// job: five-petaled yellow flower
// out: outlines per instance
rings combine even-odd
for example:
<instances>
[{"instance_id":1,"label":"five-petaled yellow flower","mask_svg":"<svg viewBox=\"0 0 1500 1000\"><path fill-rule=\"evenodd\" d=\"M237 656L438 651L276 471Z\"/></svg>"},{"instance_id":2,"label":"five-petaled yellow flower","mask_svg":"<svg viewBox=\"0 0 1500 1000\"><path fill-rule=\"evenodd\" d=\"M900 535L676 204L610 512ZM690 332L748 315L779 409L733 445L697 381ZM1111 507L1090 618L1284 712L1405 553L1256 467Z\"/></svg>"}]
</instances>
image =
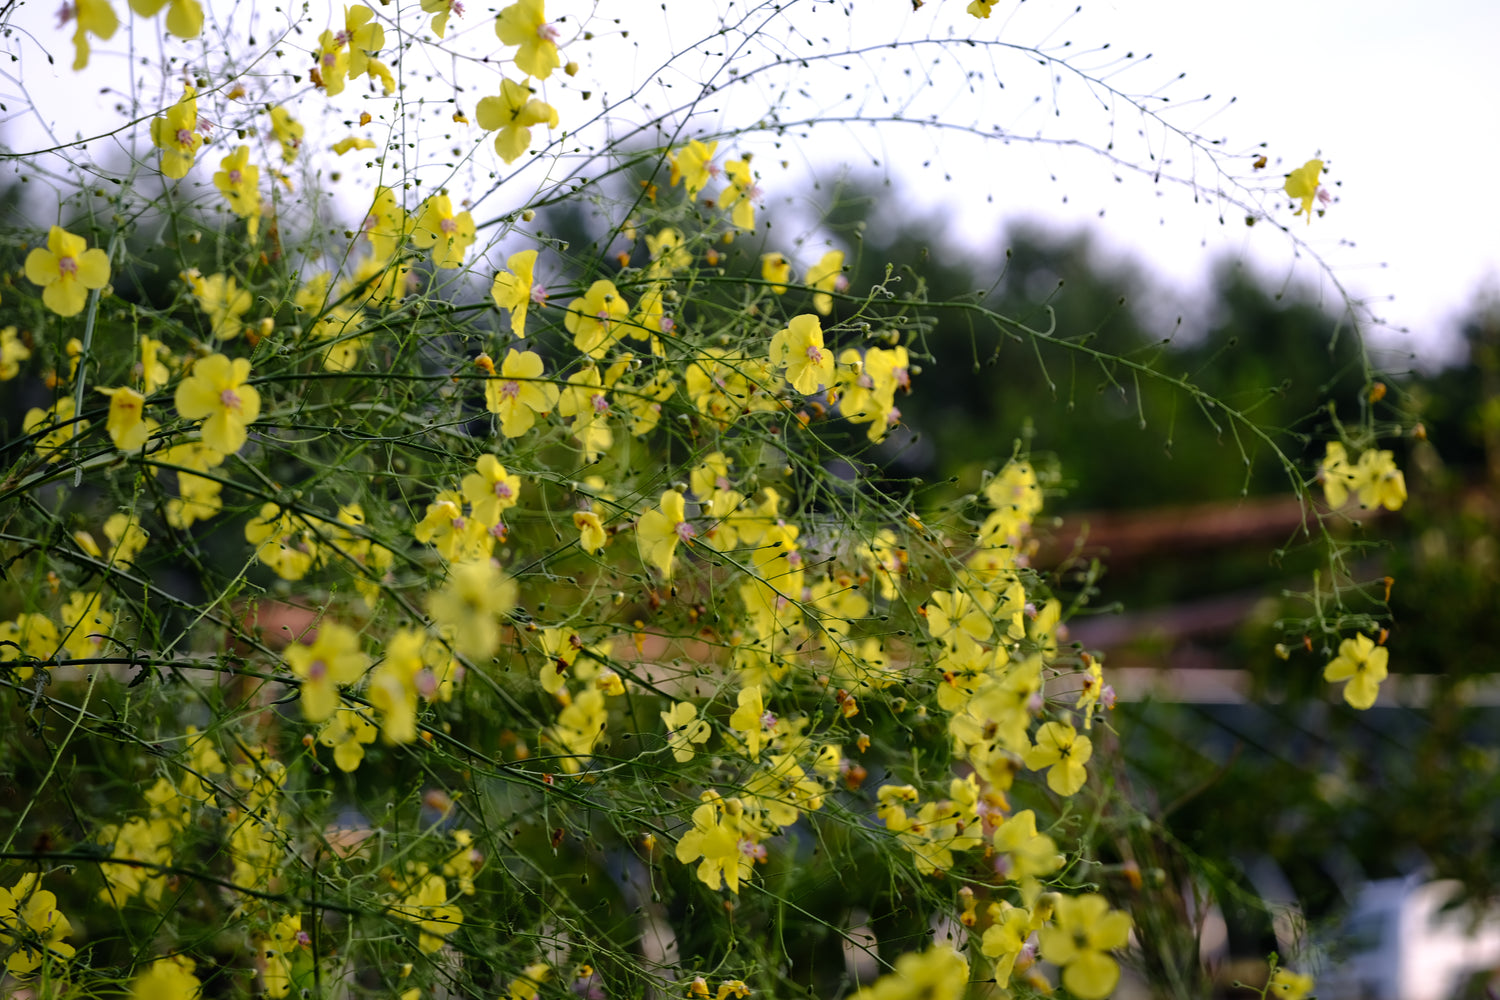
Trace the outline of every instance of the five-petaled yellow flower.
<instances>
[{"instance_id":1,"label":"five-petaled yellow flower","mask_svg":"<svg viewBox=\"0 0 1500 1000\"><path fill-rule=\"evenodd\" d=\"M1047 722L1037 732L1035 745L1025 755L1025 765L1034 771L1049 768L1047 780L1049 788L1061 796L1072 796L1082 787L1086 779L1086 764L1092 755L1092 743L1089 737L1077 734L1072 726L1058 722Z\"/></svg>"},{"instance_id":2,"label":"five-petaled yellow flower","mask_svg":"<svg viewBox=\"0 0 1500 1000\"><path fill-rule=\"evenodd\" d=\"M1063 984L1078 1000L1103 1000L1114 990L1119 978L1119 965L1106 952L1126 946L1132 922L1128 914L1110 908L1105 898L1097 894L1086 894L1077 897L1061 896L1056 898L1052 924L1041 928L1038 933L1040 949L1044 959L1063 968Z\"/></svg>"},{"instance_id":3,"label":"five-petaled yellow flower","mask_svg":"<svg viewBox=\"0 0 1500 1000\"><path fill-rule=\"evenodd\" d=\"M559 122L558 113L552 106L532 96L532 92L526 84L502 78L500 95L481 98L476 107L476 120L481 129L497 132L494 142L496 153L506 163L514 162L530 147L531 139L530 126L544 124L549 128L556 128Z\"/></svg>"},{"instance_id":4,"label":"five-petaled yellow flower","mask_svg":"<svg viewBox=\"0 0 1500 1000\"><path fill-rule=\"evenodd\" d=\"M167 110L164 115L153 118L151 125L151 137L154 144L162 150L161 173L169 178L180 179L186 175L203 143L203 137L198 131L198 119L195 87L186 84L182 100Z\"/></svg>"},{"instance_id":5,"label":"five-petaled yellow flower","mask_svg":"<svg viewBox=\"0 0 1500 1000\"><path fill-rule=\"evenodd\" d=\"M808 314L794 317L788 326L773 336L770 347L770 362L775 367L785 367L785 377L800 394L807 395L816 394L834 381L834 354L824 344L821 326L816 316Z\"/></svg>"},{"instance_id":6,"label":"five-petaled yellow flower","mask_svg":"<svg viewBox=\"0 0 1500 1000\"><path fill-rule=\"evenodd\" d=\"M43 288L43 303L61 317L71 317L83 311L89 290L101 289L108 283L110 275L109 258L102 249L87 247L87 241L53 225L49 231L47 248L34 248L25 260L26 278Z\"/></svg>"},{"instance_id":7,"label":"five-petaled yellow flower","mask_svg":"<svg viewBox=\"0 0 1500 1000\"><path fill-rule=\"evenodd\" d=\"M543 0L519 0L499 12L495 26L496 33L502 44L520 46L515 58L516 66L524 72L539 79L547 79L553 70L562 64L556 41L560 35L558 29L546 21Z\"/></svg>"},{"instance_id":8,"label":"five-petaled yellow flower","mask_svg":"<svg viewBox=\"0 0 1500 1000\"><path fill-rule=\"evenodd\" d=\"M250 362L243 358L230 359L218 353L196 362L191 375L180 383L175 394L175 404L180 415L187 420L205 419L202 435L205 444L217 451L227 455L236 453L245 443L248 425L259 418L260 398L257 390L246 383L250 373Z\"/></svg>"},{"instance_id":9,"label":"five-petaled yellow flower","mask_svg":"<svg viewBox=\"0 0 1500 1000\"><path fill-rule=\"evenodd\" d=\"M1360 634L1350 639L1346 639L1340 644L1339 655L1325 667L1324 679L1331 683L1348 680L1343 693L1346 701L1354 708L1364 710L1372 707L1378 695L1380 683L1386 678L1388 671L1388 649L1377 645L1367 636Z\"/></svg>"},{"instance_id":10,"label":"five-petaled yellow flower","mask_svg":"<svg viewBox=\"0 0 1500 1000\"><path fill-rule=\"evenodd\" d=\"M642 515L636 529L639 554L643 562L657 568L665 579L671 580L676 548L680 542L691 542L697 533L685 516L685 497L675 490L668 490L661 495L659 507Z\"/></svg>"},{"instance_id":11,"label":"five-petaled yellow flower","mask_svg":"<svg viewBox=\"0 0 1500 1000\"><path fill-rule=\"evenodd\" d=\"M462 266L464 255L475 240L476 232L471 213L465 210L455 213L448 195L439 193L426 199L418 216L411 237L412 242L422 249L431 248L432 265L441 269L456 269Z\"/></svg>"},{"instance_id":12,"label":"five-petaled yellow flower","mask_svg":"<svg viewBox=\"0 0 1500 1000\"><path fill-rule=\"evenodd\" d=\"M248 232L252 241L256 239L261 213L261 202L258 188L259 180L259 167L248 162L250 150L248 146L239 146L232 153L221 160L221 169L213 176L214 183L227 200L230 208L237 216L248 220Z\"/></svg>"}]
</instances>

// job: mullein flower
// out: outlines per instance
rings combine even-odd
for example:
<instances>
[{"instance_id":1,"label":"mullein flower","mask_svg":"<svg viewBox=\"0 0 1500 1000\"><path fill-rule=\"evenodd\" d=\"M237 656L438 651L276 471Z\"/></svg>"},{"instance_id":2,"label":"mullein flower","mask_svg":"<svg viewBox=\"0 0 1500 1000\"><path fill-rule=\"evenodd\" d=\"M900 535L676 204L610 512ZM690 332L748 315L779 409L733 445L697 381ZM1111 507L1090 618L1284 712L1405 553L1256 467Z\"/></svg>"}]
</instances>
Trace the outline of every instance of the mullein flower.
<instances>
[{"instance_id":1,"label":"mullein flower","mask_svg":"<svg viewBox=\"0 0 1500 1000\"><path fill-rule=\"evenodd\" d=\"M186 84L182 99L163 114L153 119L150 128L153 144L162 150L161 172L164 176L175 179L184 177L193 164L197 153L204 141L199 129L195 87Z\"/></svg>"},{"instance_id":2,"label":"mullein flower","mask_svg":"<svg viewBox=\"0 0 1500 1000\"><path fill-rule=\"evenodd\" d=\"M499 12L495 25L495 31L502 44L519 46L515 59L516 66L523 72L539 79L547 79L553 70L562 64L556 41L560 35L558 29L546 20L543 0L519 0Z\"/></svg>"},{"instance_id":3,"label":"mullein flower","mask_svg":"<svg viewBox=\"0 0 1500 1000\"><path fill-rule=\"evenodd\" d=\"M26 258L25 270L28 280L43 287L43 303L57 315L67 318L82 312L90 290L102 289L110 280L110 266L107 254L99 248L88 248L86 240L53 225L49 231L47 247L33 249Z\"/></svg>"}]
</instances>

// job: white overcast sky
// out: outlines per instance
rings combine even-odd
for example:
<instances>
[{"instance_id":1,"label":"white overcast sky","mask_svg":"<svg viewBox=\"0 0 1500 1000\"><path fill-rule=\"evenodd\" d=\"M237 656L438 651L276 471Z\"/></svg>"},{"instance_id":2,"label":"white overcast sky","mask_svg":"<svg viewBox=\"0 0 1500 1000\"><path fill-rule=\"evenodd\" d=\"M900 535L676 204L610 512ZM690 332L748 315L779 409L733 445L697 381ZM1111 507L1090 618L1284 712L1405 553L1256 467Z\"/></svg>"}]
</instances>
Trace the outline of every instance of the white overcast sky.
<instances>
[{"instance_id":1,"label":"white overcast sky","mask_svg":"<svg viewBox=\"0 0 1500 1000\"><path fill-rule=\"evenodd\" d=\"M1378 342L1429 360L1451 349L1457 321L1481 291L1496 289L1500 259L1500 193L1491 181L1500 158L1500 70L1492 48L1500 39L1500 4L1478 0L1256 0L1164 0L1086 3L1001 0L988 22L964 14L964 0L930 0L917 12L904 0L801 0L734 64L744 73L774 54L815 57L807 67L782 64L698 102L685 134L743 129L776 105L787 119L899 113L1004 131L1011 143L903 125L824 126L778 147L766 135L721 147L753 150L769 200L837 176L843 164L867 174L874 159L898 182L903 210L934 215L968 245L994 249L1004 228L1024 220L1097 231L1106 250L1136 258L1160 280L1188 316L1211 261L1230 256L1278 283L1301 283L1337 302L1341 297L1308 256L1322 257L1333 277L1388 325ZM722 42L694 48L664 75L655 72L667 55L711 35L720 15L760 24L770 6L702 0L667 3L548 0L548 16L564 19L568 56L583 64L574 80L555 74L542 91L570 127L600 113L602 95L612 100L608 120L584 127L581 138L615 134L683 102L711 74L724 84ZM6 87L6 141L18 148L41 142L43 118L64 136L108 127L126 62L103 54L127 37L96 45L95 65L75 76L67 66L72 48L51 0L24 0L12 16L23 82ZM1225 143L1219 163L1058 66L1042 67L1022 49L921 45L828 60L828 54L923 37L1032 45L1092 72L1124 94L1160 93L1166 123ZM1316 155L1327 161L1338 202L1309 226L1292 217L1279 185L1285 172ZM442 76L469 73L461 105L498 89L495 66L438 61L434 96L454 95ZM487 8L473 3L449 40L483 55L498 53ZM529 186L510 182L480 208L498 211L522 204L544 165L536 166ZM203 63L215 51L168 40L165 50L137 34L137 80L142 52L181 51ZM1215 197L1228 179L1245 185L1235 195L1269 218L1247 229L1244 209ZM467 167L476 186L495 164L476 129L469 139L483 147ZM413 0L375 8L412 26L426 23ZM345 121L369 106L352 90L329 105ZM224 20L266 5L221 0L214 8ZM1189 187L1151 180L1152 156ZM630 79L647 82L637 103L619 104ZM1263 141L1271 165L1255 174L1249 163ZM1116 165L1087 150L1114 142ZM53 67L36 58L42 44L59 59ZM178 85L161 84L158 75L158 107ZM40 114L16 114L32 101Z\"/></svg>"}]
</instances>

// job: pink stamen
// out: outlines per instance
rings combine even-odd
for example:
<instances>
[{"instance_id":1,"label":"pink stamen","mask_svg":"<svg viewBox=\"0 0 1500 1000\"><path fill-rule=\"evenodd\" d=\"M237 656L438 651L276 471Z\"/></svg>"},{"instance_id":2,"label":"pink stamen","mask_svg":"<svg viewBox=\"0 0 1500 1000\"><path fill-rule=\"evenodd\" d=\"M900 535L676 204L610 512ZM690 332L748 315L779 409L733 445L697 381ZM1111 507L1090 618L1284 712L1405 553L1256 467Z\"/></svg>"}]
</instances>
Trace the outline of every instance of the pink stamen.
<instances>
[{"instance_id":1,"label":"pink stamen","mask_svg":"<svg viewBox=\"0 0 1500 1000\"><path fill-rule=\"evenodd\" d=\"M321 59L322 64L324 67L331 68L335 66L336 62L336 53L328 52L330 53L324 53Z\"/></svg>"},{"instance_id":2,"label":"pink stamen","mask_svg":"<svg viewBox=\"0 0 1500 1000\"><path fill-rule=\"evenodd\" d=\"M76 9L72 4L64 3L57 12L57 16L58 20L57 27L62 29L76 14Z\"/></svg>"},{"instance_id":3,"label":"pink stamen","mask_svg":"<svg viewBox=\"0 0 1500 1000\"><path fill-rule=\"evenodd\" d=\"M463 16L464 12L464 5L456 0L451 0L450 5L450 12L457 16Z\"/></svg>"},{"instance_id":4,"label":"pink stamen","mask_svg":"<svg viewBox=\"0 0 1500 1000\"><path fill-rule=\"evenodd\" d=\"M303 947L309 947L311 944L311 935L306 931L299 931L296 936L296 940L297 944Z\"/></svg>"},{"instance_id":5,"label":"pink stamen","mask_svg":"<svg viewBox=\"0 0 1500 1000\"><path fill-rule=\"evenodd\" d=\"M739 848L741 853L757 861L764 861L768 855L765 846L743 838L739 842Z\"/></svg>"},{"instance_id":6,"label":"pink stamen","mask_svg":"<svg viewBox=\"0 0 1500 1000\"><path fill-rule=\"evenodd\" d=\"M177 143L182 146L187 146L191 145L192 137L192 132L186 128L177 130L175 137Z\"/></svg>"},{"instance_id":7,"label":"pink stamen","mask_svg":"<svg viewBox=\"0 0 1500 1000\"><path fill-rule=\"evenodd\" d=\"M534 284L531 289L530 294L530 299L532 303L538 306L544 305L548 297L548 293L545 287L539 284Z\"/></svg>"},{"instance_id":8,"label":"pink stamen","mask_svg":"<svg viewBox=\"0 0 1500 1000\"><path fill-rule=\"evenodd\" d=\"M766 711L762 716L760 721L763 728L768 729L774 728L778 721L776 716L771 711Z\"/></svg>"},{"instance_id":9,"label":"pink stamen","mask_svg":"<svg viewBox=\"0 0 1500 1000\"><path fill-rule=\"evenodd\" d=\"M661 332L665 334L671 334L675 328L675 321L669 316L663 316L660 320L658 325Z\"/></svg>"},{"instance_id":10,"label":"pink stamen","mask_svg":"<svg viewBox=\"0 0 1500 1000\"><path fill-rule=\"evenodd\" d=\"M678 523L675 527L675 531L681 541L688 542L697 536L697 532L692 525L685 521Z\"/></svg>"},{"instance_id":11,"label":"pink stamen","mask_svg":"<svg viewBox=\"0 0 1500 1000\"><path fill-rule=\"evenodd\" d=\"M68 256L64 256L58 259L58 265L59 273L66 276L73 276L77 274L78 266L75 258Z\"/></svg>"},{"instance_id":12,"label":"pink stamen","mask_svg":"<svg viewBox=\"0 0 1500 1000\"><path fill-rule=\"evenodd\" d=\"M227 388L221 391L220 398L221 404L228 409L233 410L239 410L242 402L239 394L232 389Z\"/></svg>"},{"instance_id":13,"label":"pink stamen","mask_svg":"<svg viewBox=\"0 0 1500 1000\"><path fill-rule=\"evenodd\" d=\"M236 185L240 184L242 180L242 172L237 169L231 169L228 173L230 183Z\"/></svg>"},{"instance_id":14,"label":"pink stamen","mask_svg":"<svg viewBox=\"0 0 1500 1000\"><path fill-rule=\"evenodd\" d=\"M898 386L906 390L910 391L910 376L909 369L905 367L898 367L893 369L893 376L895 381Z\"/></svg>"},{"instance_id":15,"label":"pink stamen","mask_svg":"<svg viewBox=\"0 0 1500 1000\"><path fill-rule=\"evenodd\" d=\"M603 415L608 413L610 409L609 401L601 394L595 394L592 398L592 408L597 415Z\"/></svg>"},{"instance_id":16,"label":"pink stamen","mask_svg":"<svg viewBox=\"0 0 1500 1000\"><path fill-rule=\"evenodd\" d=\"M543 24L537 27L537 33L538 37L545 41L556 44L561 34L560 30L554 24Z\"/></svg>"},{"instance_id":17,"label":"pink stamen","mask_svg":"<svg viewBox=\"0 0 1500 1000\"><path fill-rule=\"evenodd\" d=\"M444 234L450 236L456 232L457 228L456 220L449 218L445 218L440 221L440 228Z\"/></svg>"},{"instance_id":18,"label":"pink stamen","mask_svg":"<svg viewBox=\"0 0 1500 1000\"><path fill-rule=\"evenodd\" d=\"M309 665L308 672L308 679L312 681L318 681L323 679L328 674L328 667L325 661L321 659L316 659Z\"/></svg>"},{"instance_id":19,"label":"pink stamen","mask_svg":"<svg viewBox=\"0 0 1500 1000\"><path fill-rule=\"evenodd\" d=\"M517 381L511 380L503 383L500 387L500 393L502 396L513 400L518 398L520 390L520 386Z\"/></svg>"},{"instance_id":20,"label":"pink stamen","mask_svg":"<svg viewBox=\"0 0 1500 1000\"><path fill-rule=\"evenodd\" d=\"M509 499L513 497L513 492L507 483L503 482L496 482L493 489L496 497L502 499Z\"/></svg>"},{"instance_id":21,"label":"pink stamen","mask_svg":"<svg viewBox=\"0 0 1500 1000\"><path fill-rule=\"evenodd\" d=\"M815 364L823 362L823 353L814 345L809 345L806 349L805 353L809 360Z\"/></svg>"}]
</instances>

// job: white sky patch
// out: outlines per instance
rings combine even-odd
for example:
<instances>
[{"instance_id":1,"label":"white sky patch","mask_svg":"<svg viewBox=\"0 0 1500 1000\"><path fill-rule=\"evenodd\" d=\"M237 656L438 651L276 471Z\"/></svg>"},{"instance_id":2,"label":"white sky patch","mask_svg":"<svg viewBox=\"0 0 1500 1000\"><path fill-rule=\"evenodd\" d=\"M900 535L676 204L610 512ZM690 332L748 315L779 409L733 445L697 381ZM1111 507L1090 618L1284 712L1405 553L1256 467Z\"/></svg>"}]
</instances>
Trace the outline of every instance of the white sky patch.
<instances>
[{"instance_id":1,"label":"white sky patch","mask_svg":"<svg viewBox=\"0 0 1500 1000\"><path fill-rule=\"evenodd\" d=\"M1137 258L1190 314L1214 261L1238 260L1273 284L1312 287L1334 308L1349 294L1387 326L1374 339L1430 361L1452 352L1455 323L1500 271L1500 197L1488 179L1500 157L1500 79L1487 48L1500 34L1500 7L1477 0L1409 4L1325 0L1203 5L1199 0L1072 6L1034 0L998 6L989 21L967 16L962 0L931 0L915 12L908 1L849 2L737 3L548 3L578 76L556 73L537 90L561 114L560 130L532 129L541 156L503 168L483 131L451 121L518 73L492 31L494 8L469 4L443 44L399 48L402 33L424 34L431 19L414 3L372 4L387 29L385 57L411 81L403 120L394 100L369 95L362 80L332 100L312 90L305 76L318 29L333 24L333 7L314 5L316 20L299 34L286 34L287 17L263 2L214 3L203 40L178 42L116 2L123 26L112 40L96 43L88 71L71 72L71 26L58 28L55 8L32 0L14 11L5 141L20 151L113 131L129 120L118 109L153 114L181 94L181 64L164 75L165 56L175 55L219 92L199 101L203 114L230 127L251 126L268 96L299 94L295 105L321 147L352 133L395 145L378 176L370 154L322 155L312 181L354 217L376 182L417 181L412 200L441 186L473 199L480 222L524 207L561 177L597 178L608 164L596 154L612 142L625 151L721 134L720 161L751 151L769 202L850 172L891 176L900 212L937 218L958 243L979 253L997 253L1004 229L1021 221L1095 230L1105 250ZM1308 226L1279 189L1286 171L1321 155L1335 202ZM134 146L110 136L45 167L65 178L82 163L117 172L133 157L152 172L156 156L139 125ZM183 194L212 202L211 172L232 147L220 133L184 183ZM227 51L237 54L248 94L232 101L219 66ZM1269 166L1250 169L1262 151Z\"/></svg>"}]
</instances>

